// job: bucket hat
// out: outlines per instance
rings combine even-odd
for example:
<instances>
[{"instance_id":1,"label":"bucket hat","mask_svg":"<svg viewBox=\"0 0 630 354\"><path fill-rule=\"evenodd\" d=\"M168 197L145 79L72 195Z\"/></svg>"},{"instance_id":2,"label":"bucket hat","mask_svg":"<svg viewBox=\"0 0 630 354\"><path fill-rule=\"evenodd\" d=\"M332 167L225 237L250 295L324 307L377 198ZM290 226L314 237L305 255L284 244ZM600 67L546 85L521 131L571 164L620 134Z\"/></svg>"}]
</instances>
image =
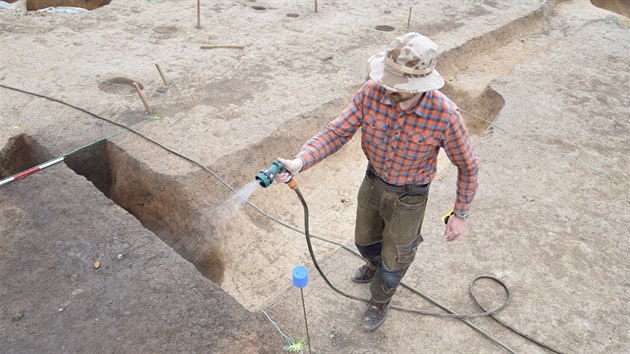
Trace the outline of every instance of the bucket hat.
<instances>
[{"instance_id":1,"label":"bucket hat","mask_svg":"<svg viewBox=\"0 0 630 354\"><path fill-rule=\"evenodd\" d=\"M373 55L368 61L369 71L369 78L391 91L415 93L424 92L440 89L444 86L444 79L435 69L438 53L436 44L428 38L417 33L411 32L396 38L390 42L386 50Z\"/></svg>"}]
</instances>

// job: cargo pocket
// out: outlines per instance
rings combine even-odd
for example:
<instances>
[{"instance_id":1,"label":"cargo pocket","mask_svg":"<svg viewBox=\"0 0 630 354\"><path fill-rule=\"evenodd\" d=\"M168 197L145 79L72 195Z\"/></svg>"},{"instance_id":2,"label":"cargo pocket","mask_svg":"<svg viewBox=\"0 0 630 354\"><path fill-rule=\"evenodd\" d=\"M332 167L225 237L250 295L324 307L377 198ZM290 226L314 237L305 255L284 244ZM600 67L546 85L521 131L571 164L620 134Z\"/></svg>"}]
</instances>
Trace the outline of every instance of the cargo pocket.
<instances>
[{"instance_id":1,"label":"cargo pocket","mask_svg":"<svg viewBox=\"0 0 630 354\"><path fill-rule=\"evenodd\" d=\"M397 257L397 262L401 264L410 264L414 260L417 249L419 245L423 240L422 235L417 235L417 237L410 243L406 245L396 245Z\"/></svg>"}]
</instances>

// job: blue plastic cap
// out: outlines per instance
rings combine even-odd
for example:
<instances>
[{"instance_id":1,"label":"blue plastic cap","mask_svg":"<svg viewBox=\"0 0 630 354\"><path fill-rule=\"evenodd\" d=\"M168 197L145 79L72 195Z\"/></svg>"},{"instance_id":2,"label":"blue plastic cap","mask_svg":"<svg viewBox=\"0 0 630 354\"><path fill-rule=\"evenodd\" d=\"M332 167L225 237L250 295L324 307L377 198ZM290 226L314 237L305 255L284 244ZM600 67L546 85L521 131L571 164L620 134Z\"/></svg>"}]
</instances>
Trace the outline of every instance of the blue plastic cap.
<instances>
[{"instance_id":1,"label":"blue plastic cap","mask_svg":"<svg viewBox=\"0 0 630 354\"><path fill-rule=\"evenodd\" d=\"M305 288L308 283L308 269L304 266L299 265L301 266L298 266L294 267L293 272L293 285L298 288Z\"/></svg>"}]
</instances>

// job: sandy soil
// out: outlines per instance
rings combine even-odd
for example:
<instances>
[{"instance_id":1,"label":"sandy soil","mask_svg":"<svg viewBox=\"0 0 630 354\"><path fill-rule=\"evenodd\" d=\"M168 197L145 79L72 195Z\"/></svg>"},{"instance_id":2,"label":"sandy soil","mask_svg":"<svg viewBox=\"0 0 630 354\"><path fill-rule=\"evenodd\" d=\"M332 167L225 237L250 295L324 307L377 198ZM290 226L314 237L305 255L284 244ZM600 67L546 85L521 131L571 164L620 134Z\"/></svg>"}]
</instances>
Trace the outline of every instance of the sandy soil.
<instances>
[{"instance_id":1,"label":"sandy soil","mask_svg":"<svg viewBox=\"0 0 630 354\"><path fill-rule=\"evenodd\" d=\"M289 156L342 109L365 78L366 59L395 36L410 30L430 36L441 48L438 67L448 82L443 90L461 107L483 166L474 219L466 236L455 244L442 242L440 217L453 204L456 170L442 157L432 189L424 228L425 242L405 281L463 314L478 311L466 296L467 283L476 275L493 273L512 288L512 303L499 317L564 352L630 352L627 304L630 299L628 248L630 144L629 23L624 5L614 1L597 1L599 8L586 1L430 1L386 2L320 1L317 14L312 3L274 0L202 1L201 28L197 28L196 1L113 1L105 7L75 15L0 10L1 84L58 99L89 111L99 117L30 94L0 87L0 177L5 177L58 156L66 156L65 162L0 188L0 270L2 302L0 341L11 351L103 351L282 352L283 341L259 310L264 310L292 337L305 337L299 293L291 287L291 269L300 263L310 266L312 281L305 291L313 352L500 352L505 350L459 321L393 311L385 325L371 335L360 331L361 304L337 296L314 271L302 235L275 222L276 218L301 229L304 213L292 190L278 186L254 191L249 200L266 214L232 196L277 156ZM351 246L356 192L366 165L356 138L338 153L299 177L300 187L309 205L311 233ZM353 294L367 297L367 289L346 281L360 261L336 245L315 239L316 252L331 281ZM543 352L486 318L472 320L517 352ZM439 309L409 292L401 290L396 303L435 311ZM485 300L500 302L500 292L485 282L479 292ZM139 82L154 114L148 114L132 83ZM132 126L154 143L100 118ZM205 44L243 44L244 48L200 49ZM94 258L113 261L96 274L93 268ZM391 33L374 29L376 25L393 25ZM168 84L163 83L155 64L162 68ZM124 253L125 265L115 262Z\"/></svg>"}]
</instances>

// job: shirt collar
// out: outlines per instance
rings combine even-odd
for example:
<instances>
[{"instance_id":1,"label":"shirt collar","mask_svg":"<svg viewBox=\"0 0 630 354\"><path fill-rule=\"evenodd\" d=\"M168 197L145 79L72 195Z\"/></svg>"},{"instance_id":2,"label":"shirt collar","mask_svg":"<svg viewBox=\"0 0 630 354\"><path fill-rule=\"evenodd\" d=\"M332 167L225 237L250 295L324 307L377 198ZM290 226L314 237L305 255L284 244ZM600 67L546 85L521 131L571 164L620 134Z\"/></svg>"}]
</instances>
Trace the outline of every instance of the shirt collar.
<instances>
[{"instance_id":1,"label":"shirt collar","mask_svg":"<svg viewBox=\"0 0 630 354\"><path fill-rule=\"evenodd\" d=\"M388 95L384 92L386 92L383 88L383 94L380 100L381 103L392 106L395 106L395 103L390 100Z\"/></svg>"},{"instance_id":2,"label":"shirt collar","mask_svg":"<svg viewBox=\"0 0 630 354\"><path fill-rule=\"evenodd\" d=\"M425 92L423 98L422 96L418 102L417 107L413 110L411 111L419 115L420 115L424 105L429 100L433 93L433 91L428 91L426 92ZM381 103L392 106L392 107L396 107L396 103L392 102L389 98L389 97L386 93L385 89L382 89L383 94L380 100Z\"/></svg>"}]
</instances>

